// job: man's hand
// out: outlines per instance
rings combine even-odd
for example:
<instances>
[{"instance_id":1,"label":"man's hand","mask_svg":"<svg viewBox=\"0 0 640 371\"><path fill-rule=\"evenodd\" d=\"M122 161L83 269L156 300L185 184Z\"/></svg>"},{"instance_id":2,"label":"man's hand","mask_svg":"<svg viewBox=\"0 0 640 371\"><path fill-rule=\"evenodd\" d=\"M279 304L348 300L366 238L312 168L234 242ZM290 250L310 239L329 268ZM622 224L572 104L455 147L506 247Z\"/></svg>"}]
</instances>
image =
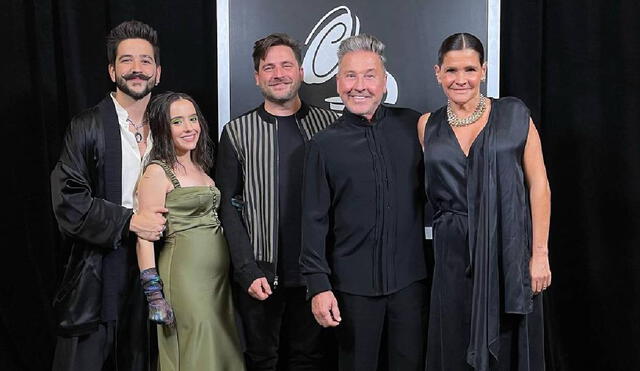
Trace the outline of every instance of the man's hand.
<instances>
[{"instance_id":1,"label":"man's hand","mask_svg":"<svg viewBox=\"0 0 640 371\"><path fill-rule=\"evenodd\" d=\"M163 214L169 211L164 207L157 207L143 212L135 213L132 217L130 223L129 230L137 234L141 238L152 242L159 240L165 228L166 219L164 218Z\"/></svg>"},{"instance_id":2,"label":"man's hand","mask_svg":"<svg viewBox=\"0 0 640 371\"><path fill-rule=\"evenodd\" d=\"M312 299L312 312L317 322L323 327L334 327L340 324L341 319L337 301L332 291L325 291L315 295Z\"/></svg>"},{"instance_id":3,"label":"man's hand","mask_svg":"<svg viewBox=\"0 0 640 371\"><path fill-rule=\"evenodd\" d=\"M266 278L264 276L253 281L248 290L249 295L254 298L261 301L267 299L272 293L270 286Z\"/></svg>"}]
</instances>

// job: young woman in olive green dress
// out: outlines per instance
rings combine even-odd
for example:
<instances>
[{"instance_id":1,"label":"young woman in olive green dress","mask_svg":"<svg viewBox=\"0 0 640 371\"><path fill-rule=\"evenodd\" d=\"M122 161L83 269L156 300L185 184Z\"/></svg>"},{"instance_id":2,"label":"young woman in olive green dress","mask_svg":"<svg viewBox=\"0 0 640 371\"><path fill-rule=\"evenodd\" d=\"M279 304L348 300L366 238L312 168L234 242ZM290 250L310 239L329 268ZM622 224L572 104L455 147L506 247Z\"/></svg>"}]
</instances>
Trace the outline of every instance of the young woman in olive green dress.
<instances>
[{"instance_id":1,"label":"young woman in olive green dress","mask_svg":"<svg viewBox=\"0 0 640 371\"><path fill-rule=\"evenodd\" d=\"M195 101L185 94L169 92L153 97L145 115L150 127L154 142L149 158L149 162L137 186L139 210L161 206L168 208L166 229L156 268L153 244L143 239L138 240L137 253L142 283L149 305L149 318L158 324L159 363L161 370L243 370L244 366L236 329L229 280L229 259L228 250L217 215L220 193L207 173L212 164L212 144L207 132L207 125Z\"/></svg>"}]
</instances>

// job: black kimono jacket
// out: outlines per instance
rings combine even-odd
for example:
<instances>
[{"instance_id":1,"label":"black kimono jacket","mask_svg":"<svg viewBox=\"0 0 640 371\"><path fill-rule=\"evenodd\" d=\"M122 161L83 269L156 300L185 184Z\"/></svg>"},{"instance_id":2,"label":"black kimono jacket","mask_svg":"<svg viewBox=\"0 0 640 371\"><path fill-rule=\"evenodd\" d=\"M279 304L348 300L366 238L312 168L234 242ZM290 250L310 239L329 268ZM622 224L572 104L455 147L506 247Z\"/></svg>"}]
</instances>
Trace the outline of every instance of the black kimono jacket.
<instances>
[{"instance_id":1,"label":"black kimono jacket","mask_svg":"<svg viewBox=\"0 0 640 371\"><path fill-rule=\"evenodd\" d=\"M125 295L115 297L107 303L116 308L127 308L116 320L118 335L118 363L124 362L123 369L146 369L148 332L144 299L138 279L138 271L135 258L135 234L129 234L129 225L133 210L121 206L121 189L122 159L120 133L116 111L111 97L107 96L97 105L75 116L68 127L60 157L51 174L51 190L53 209L62 236L71 243L71 253L65 269L65 274L53 302L59 334L67 336L79 336L96 331L104 314L103 291L105 285L103 269L105 257L111 252L121 249L122 260L127 262L115 270L123 277L117 277L125 287Z\"/></svg>"}]
</instances>

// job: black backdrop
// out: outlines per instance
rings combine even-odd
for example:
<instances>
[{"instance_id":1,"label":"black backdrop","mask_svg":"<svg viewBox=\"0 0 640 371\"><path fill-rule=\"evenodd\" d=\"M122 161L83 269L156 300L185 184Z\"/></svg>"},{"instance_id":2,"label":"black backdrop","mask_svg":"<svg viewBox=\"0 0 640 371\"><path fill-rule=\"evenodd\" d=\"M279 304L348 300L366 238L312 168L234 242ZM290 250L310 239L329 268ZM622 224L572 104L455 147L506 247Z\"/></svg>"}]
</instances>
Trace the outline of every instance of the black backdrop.
<instances>
[{"instance_id":1,"label":"black backdrop","mask_svg":"<svg viewBox=\"0 0 640 371\"><path fill-rule=\"evenodd\" d=\"M553 195L550 249L554 283L545 296L548 370L640 370L640 143L640 22L637 17L640 7L636 1L592 1L576 0L548 1L502 0L502 47L501 94L519 96L529 105L541 134ZM189 92L198 101L215 132L216 99L215 1L117 0L90 2L63 0L9 0L2 3L2 97L4 170L2 178L3 200L8 201L2 225L3 246L0 267L0 370L48 370L55 340L50 303L68 251L60 243L50 208L48 175L59 154L62 135L71 116L98 101L112 85L108 79L104 43L105 32L123 20L137 18L154 26L160 34L163 71L160 88Z\"/></svg>"}]
</instances>

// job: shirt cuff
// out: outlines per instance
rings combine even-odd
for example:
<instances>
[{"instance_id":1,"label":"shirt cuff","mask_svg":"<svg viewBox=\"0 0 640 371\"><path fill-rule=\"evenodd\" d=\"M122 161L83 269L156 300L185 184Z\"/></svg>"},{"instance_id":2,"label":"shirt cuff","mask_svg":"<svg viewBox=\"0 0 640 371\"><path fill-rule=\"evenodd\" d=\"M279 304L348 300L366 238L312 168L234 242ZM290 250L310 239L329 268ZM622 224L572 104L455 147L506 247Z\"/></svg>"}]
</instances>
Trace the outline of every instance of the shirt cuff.
<instances>
[{"instance_id":1,"label":"shirt cuff","mask_svg":"<svg viewBox=\"0 0 640 371\"><path fill-rule=\"evenodd\" d=\"M260 278L265 277L265 273L259 268L257 264L253 263L254 264L248 264L243 270L235 272L236 282L246 291L256 279Z\"/></svg>"},{"instance_id":2,"label":"shirt cuff","mask_svg":"<svg viewBox=\"0 0 640 371\"><path fill-rule=\"evenodd\" d=\"M328 291L332 290L332 288L328 275L324 273L316 273L310 274L304 276L306 281L307 291L307 296L306 294L308 300L312 298L317 294L321 292Z\"/></svg>"}]
</instances>

